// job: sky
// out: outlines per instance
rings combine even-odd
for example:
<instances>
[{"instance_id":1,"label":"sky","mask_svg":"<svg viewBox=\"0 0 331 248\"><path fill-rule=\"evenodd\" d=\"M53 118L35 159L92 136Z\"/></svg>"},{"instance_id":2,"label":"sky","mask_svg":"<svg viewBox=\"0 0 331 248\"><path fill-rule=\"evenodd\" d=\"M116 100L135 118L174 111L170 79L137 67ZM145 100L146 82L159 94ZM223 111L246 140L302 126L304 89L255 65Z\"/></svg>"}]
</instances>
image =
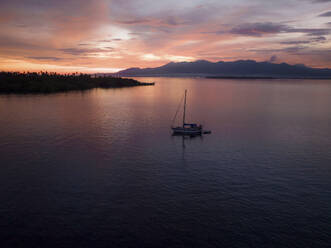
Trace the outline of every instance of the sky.
<instances>
[{"instance_id":1,"label":"sky","mask_svg":"<svg viewBox=\"0 0 331 248\"><path fill-rule=\"evenodd\" d=\"M85 72L89 73L104 72L112 72L131 67L155 67L171 62L203 60L215 61L255 60L275 63L304 64L312 67L331 68L331 0L162 0L18 0L0 0L0 70L9 71L30 71Z\"/></svg>"}]
</instances>

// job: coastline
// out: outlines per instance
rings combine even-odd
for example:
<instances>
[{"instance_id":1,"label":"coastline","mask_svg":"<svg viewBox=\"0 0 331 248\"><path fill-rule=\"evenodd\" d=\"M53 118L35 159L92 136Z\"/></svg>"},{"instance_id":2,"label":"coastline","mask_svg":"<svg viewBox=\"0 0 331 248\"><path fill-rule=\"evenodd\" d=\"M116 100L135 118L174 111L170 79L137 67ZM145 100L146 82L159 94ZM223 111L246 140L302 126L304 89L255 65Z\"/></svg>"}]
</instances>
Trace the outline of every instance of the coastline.
<instances>
[{"instance_id":1,"label":"coastline","mask_svg":"<svg viewBox=\"0 0 331 248\"><path fill-rule=\"evenodd\" d=\"M98 77L87 74L64 74L64 75L53 73L28 73L6 72L0 72L0 94L49 94L61 92L78 91L83 91L98 88L119 88L141 86L150 86L156 83L147 83L138 81L130 78L114 77L110 76Z\"/></svg>"}]
</instances>

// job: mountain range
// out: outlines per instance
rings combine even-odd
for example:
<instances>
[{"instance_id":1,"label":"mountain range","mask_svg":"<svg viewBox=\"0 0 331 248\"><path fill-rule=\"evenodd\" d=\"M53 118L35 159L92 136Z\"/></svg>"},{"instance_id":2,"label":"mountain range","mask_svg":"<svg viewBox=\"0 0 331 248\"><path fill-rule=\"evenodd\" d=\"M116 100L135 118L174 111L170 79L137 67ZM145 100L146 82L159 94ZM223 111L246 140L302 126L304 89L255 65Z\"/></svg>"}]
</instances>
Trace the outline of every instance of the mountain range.
<instances>
[{"instance_id":1,"label":"mountain range","mask_svg":"<svg viewBox=\"0 0 331 248\"><path fill-rule=\"evenodd\" d=\"M212 62L204 60L200 60L193 62L171 62L162 66L153 68L131 68L117 72L113 75L120 76L193 76L231 78L307 78L331 78L331 69L326 68L322 69L309 67L300 64L296 65L292 65L285 63L278 64L267 62L257 62L253 60L241 60L230 62L218 61L220 62Z\"/></svg>"}]
</instances>

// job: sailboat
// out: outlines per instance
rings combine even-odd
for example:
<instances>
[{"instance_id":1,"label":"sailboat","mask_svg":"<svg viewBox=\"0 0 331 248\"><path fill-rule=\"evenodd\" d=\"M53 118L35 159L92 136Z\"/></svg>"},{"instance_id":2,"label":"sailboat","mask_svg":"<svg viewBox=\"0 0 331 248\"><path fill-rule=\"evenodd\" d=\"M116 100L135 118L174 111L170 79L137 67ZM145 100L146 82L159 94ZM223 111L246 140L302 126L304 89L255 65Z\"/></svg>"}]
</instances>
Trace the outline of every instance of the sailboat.
<instances>
[{"instance_id":1,"label":"sailboat","mask_svg":"<svg viewBox=\"0 0 331 248\"><path fill-rule=\"evenodd\" d=\"M186 119L185 121L186 115L186 106L187 90L185 90L184 98L183 113L183 117L182 126L176 126L178 127L171 126L171 130L172 129L174 134L181 135L201 135L202 133L202 127L201 123L200 125L193 123L186 123ZM177 111L173 120L173 123L176 119L176 117L179 109L177 109Z\"/></svg>"}]
</instances>

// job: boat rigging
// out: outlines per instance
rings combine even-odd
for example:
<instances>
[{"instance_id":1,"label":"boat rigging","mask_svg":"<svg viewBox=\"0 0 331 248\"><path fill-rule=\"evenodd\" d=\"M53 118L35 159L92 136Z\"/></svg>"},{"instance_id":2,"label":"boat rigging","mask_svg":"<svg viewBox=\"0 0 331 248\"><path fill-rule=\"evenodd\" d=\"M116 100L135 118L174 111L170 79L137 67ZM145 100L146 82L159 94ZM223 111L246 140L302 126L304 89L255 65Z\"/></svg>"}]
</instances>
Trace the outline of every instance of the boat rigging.
<instances>
[{"instance_id":1,"label":"boat rigging","mask_svg":"<svg viewBox=\"0 0 331 248\"><path fill-rule=\"evenodd\" d=\"M191 123L186 123L186 114L187 94L187 90L185 90L184 96L183 115L182 122L182 126L178 126L176 127L173 125L175 121L181 105L181 101L179 106L174 117L172 126L171 127L172 130L175 135L200 135L203 133L211 133L211 131L209 131L203 130L203 128L201 124Z\"/></svg>"}]
</instances>

